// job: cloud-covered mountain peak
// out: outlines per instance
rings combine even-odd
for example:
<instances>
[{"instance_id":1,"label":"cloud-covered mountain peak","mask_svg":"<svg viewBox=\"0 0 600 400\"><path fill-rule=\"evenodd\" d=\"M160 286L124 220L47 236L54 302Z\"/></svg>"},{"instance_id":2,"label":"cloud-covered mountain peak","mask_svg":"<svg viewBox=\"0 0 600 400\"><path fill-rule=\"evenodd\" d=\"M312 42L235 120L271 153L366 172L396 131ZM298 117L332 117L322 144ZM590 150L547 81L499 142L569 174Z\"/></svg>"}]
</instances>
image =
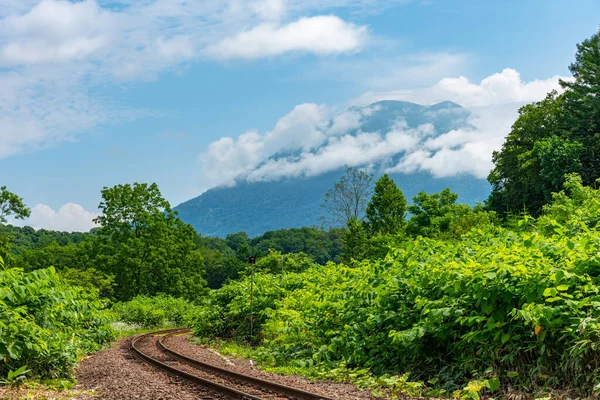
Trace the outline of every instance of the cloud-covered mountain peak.
<instances>
[{"instance_id":1,"label":"cloud-covered mountain peak","mask_svg":"<svg viewBox=\"0 0 600 400\"><path fill-rule=\"evenodd\" d=\"M235 177L233 185L214 188L178 206L181 218L190 223L202 234L220 235L243 230L254 236L273 229L310 226L318 223L323 196L343 174L344 165L366 167L376 174L389 171L409 199L421 190L435 192L449 186L459 193L462 200L471 203L484 200L489 192L489 184L479 177L463 173L468 168L454 160L450 160L456 171L443 164L445 158L451 158L453 153L441 153L441 160L435 156L449 146L464 140L464 133L474 131L468 122L470 111L450 101L427 106L401 101L379 101L363 107L354 107L341 112L330 114L323 108L316 105L302 105L280 120L274 129L264 135L264 139L254 133L249 133L239 142L249 148L269 145L283 136L288 146L279 148L263 161L255 164ZM436 179L434 171L451 172ZM299 135L299 141L289 135ZM427 165L431 170L419 166Z\"/></svg>"},{"instance_id":2,"label":"cloud-covered mountain peak","mask_svg":"<svg viewBox=\"0 0 600 400\"><path fill-rule=\"evenodd\" d=\"M468 110L455 103L448 101L443 102L429 106L403 101L389 100L383 100L371 104L365 107L354 107L348 111L357 111L362 113L364 117L360 126L360 130L364 132L387 132L393 129L400 122L405 122L407 128L415 128L425 124L432 124L436 134L444 133L467 125L467 120L470 115Z\"/></svg>"},{"instance_id":3,"label":"cloud-covered mountain peak","mask_svg":"<svg viewBox=\"0 0 600 400\"><path fill-rule=\"evenodd\" d=\"M401 164L405 167L402 159L428 141L455 130L462 129L468 130L472 128L468 122L470 112L457 104L449 101L427 106L404 101L384 100L361 107L356 106L330 116L325 119L313 118L304 119L317 122L301 127L313 143L301 139L297 141L287 139L289 144L281 148L235 178L235 183L276 180L287 178L316 176L342 168L344 165L376 167L381 170L388 168L394 168ZM304 133L289 129L278 131L273 129L269 136ZM286 124L278 123L280 127Z\"/></svg>"}]
</instances>

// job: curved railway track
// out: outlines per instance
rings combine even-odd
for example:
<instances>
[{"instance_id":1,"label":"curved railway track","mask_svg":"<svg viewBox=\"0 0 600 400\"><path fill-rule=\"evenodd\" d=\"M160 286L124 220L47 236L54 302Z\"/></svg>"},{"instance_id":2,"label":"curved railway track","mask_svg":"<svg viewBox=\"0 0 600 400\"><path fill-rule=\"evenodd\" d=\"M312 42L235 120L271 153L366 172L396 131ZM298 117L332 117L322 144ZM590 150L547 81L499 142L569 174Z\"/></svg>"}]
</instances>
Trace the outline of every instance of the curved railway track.
<instances>
[{"instance_id":1,"label":"curved railway track","mask_svg":"<svg viewBox=\"0 0 600 400\"><path fill-rule=\"evenodd\" d=\"M285 400L289 399L304 400L334 400L327 397L273 382L225 369L181 354L165 346L165 339L170 336L189 332L189 329L171 329L146 334L135 337L131 342L130 349L135 356L159 369L201 386L217 394L222 398L245 400Z\"/></svg>"}]
</instances>

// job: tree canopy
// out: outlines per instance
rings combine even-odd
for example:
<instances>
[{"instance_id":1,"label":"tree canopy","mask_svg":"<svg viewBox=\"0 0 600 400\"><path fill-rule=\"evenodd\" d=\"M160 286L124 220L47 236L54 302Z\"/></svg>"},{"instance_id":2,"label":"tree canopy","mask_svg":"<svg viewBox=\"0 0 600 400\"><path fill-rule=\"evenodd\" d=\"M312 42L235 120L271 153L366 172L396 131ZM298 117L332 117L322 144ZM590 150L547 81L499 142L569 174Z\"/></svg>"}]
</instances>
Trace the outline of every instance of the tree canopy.
<instances>
[{"instance_id":1,"label":"tree canopy","mask_svg":"<svg viewBox=\"0 0 600 400\"><path fill-rule=\"evenodd\" d=\"M333 188L328 191L325 195L322 206L326 212L324 219L328 222L330 226L346 226L352 218L361 221L365 218L366 207L372 192L373 179L373 175L356 167L350 167L346 166L346 170L339 182L335 183Z\"/></svg>"},{"instance_id":2,"label":"tree canopy","mask_svg":"<svg viewBox=\"0 0 600 400\"><path fill-rule=\"evenodd\" d=\"M383 174L376 183L374 189L374 193L366 209L367 224L367 228L371 235L376 234L389 234L399 232L405 223L406 211L406 200L403 193L389 176L388 174Z\"/></svg>"},{"instance_id":3,"label":"tree canopy","mask_svg":"<svg viewBox=\"0 0 600 400\"><path fill-rule=\"evenodd\" d=\"M525 211L535 216L540 214L543 206L551 200L551 194L560 190L564 181L564 176L569 173L580 173L584 185L593 185L596 179L600 178L600 32L578 45L575 61L569 66L574 80L560 81L565 93L550 92L543 101L526 105L519 110L519 115L501 150L493 154L494 169L490 172L488 179L493 188L488 201L488 206L503 216L509 213L515 214Z\"/></svg>"},{"instance_id":4,"label":"tree canopy","mask_svg":"<svg viewBox=\"0 0 600 400\"><path fill-rule=\"evenodd\" d=\"M7 217L12 216L16 219L24 219L30 216L30 210L26 207L21 198L12 192L8 191L6 186L0 186L0 223L7 223Z\"/></svg>"},{"instance_id":5,"label":"tree canopy","mask_svg":"<svg viewBox=\"0 0 600 400\"><path fill-rule=\"evenodd\" d=\"M115 281L119 288L118 299L127 300L141 294L150 295L161 293L193 298L202 293L205 283L203 276L203 259L194 242L195 232L191 226L183 223L171 209L169 204L162 196L156 184L144 184L134 183L102 189L102 201L99 206L102 213L95 221L101 225L99 234L107 238L114 250L106 259L107 272L115 276Z\"/></svg>"}]
</instances>

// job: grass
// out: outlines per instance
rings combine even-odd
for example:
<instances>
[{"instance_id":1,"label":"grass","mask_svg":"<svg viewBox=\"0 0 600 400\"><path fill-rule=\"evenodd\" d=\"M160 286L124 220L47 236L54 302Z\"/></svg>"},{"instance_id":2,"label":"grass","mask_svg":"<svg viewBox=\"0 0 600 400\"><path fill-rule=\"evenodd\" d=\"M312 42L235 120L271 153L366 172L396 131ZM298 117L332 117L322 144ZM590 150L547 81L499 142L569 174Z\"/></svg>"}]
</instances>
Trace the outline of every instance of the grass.
<instances>
[{"instance_id":1,"label":"grass","mask_svg":"<svg viewBox=\"0 0 600 400\"><path fill-rule=\"evenodd\" d=\"M58 379L54 380L49 380L39 381L31 380L27 381L18 387L0 386L0 399L19 399L52 400L63 400L83 397L87 398L96 397L100 395L97 391L91 390L81 390L73 389L75 380Z\"/></svg>"},{"instance_id":2,"label":"grass","mask_svg":"<svg viewBox=\"0 0 600 400\"><path fill-rule=\"evenodd\" d=\"M115 322L111 325L115 331L116 339L132 336L132 335L143 334L160 330L166 329L170 329L176 327L173 325L169 325L147 328L149 327L143 327L137 324L133 324L121 322Z\"/></svg>"},{"instance_id":3,"label":"grass","mask_svg":"<svg viewBox=\"0 0 600 400\"><path fill-rule=\"evenodd\" d=\"M373 397L382 398L421 397L427 394L431 395L434 393L427 393L422 382L412 382L408 380L408 375L375 377L367 369L349 369L342 366L333 369L322 366L296 365L270 365L257 363L256 367L265 372L283 375L295 375L310 380L316 380L352 384L362 389L368 390ZM245 359L261 359L257 350L246 343L219 339L196 339L195 343L209 346L218 350L220 354ZM436 392L434 397L446 397L443 392Z\"/></svg>"}]
</instances>

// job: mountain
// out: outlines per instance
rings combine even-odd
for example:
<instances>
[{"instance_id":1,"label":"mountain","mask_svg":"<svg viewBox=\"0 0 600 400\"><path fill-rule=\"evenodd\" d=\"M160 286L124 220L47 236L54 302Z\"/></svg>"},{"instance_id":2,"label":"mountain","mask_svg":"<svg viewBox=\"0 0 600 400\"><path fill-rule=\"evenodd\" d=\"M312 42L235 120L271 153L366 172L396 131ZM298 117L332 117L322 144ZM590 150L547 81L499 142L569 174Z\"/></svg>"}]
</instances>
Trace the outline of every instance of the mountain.
<instances>
[{"instance_id":1,"label":"mountain","mask_svg":"<svg viewBox=\"0 0 600 400\"><path fill-rule=\"evenodd\" d=\"M321 206L324 195L343 174L343 167L317 176L304 176L267 181L249 179L250 174L238 177L235 186L214 188L175 207L183 221L191 224L202 235L223 237L230 233L245 231L252 237L275 229L319 225L319 217L322 213ZM344 133L355 136L365 132L390 132L399 126L403 129L414 129L426 127L424 135L433 138L455 129L468 127L469 110L451 102L443 102L430 106L398 101L381 101L365 107L354 107L347 110L361 115L360 125ZM488 181L467 175L443 178L436 178L425 172L389 173L409 200L420 191L438 192L448 187L459 194L459 201L470 204L485 200L490 193ZM257 170L271 162L286 161L295 162L303 155L302 149L286 149L273 155L255 168ZM378 175L386 168L396 165L403 160L404 152L399 152L370 164L370 169ZM317 154L321 148L317 147L310 152Z\"/></svg>"}]
</instances>

